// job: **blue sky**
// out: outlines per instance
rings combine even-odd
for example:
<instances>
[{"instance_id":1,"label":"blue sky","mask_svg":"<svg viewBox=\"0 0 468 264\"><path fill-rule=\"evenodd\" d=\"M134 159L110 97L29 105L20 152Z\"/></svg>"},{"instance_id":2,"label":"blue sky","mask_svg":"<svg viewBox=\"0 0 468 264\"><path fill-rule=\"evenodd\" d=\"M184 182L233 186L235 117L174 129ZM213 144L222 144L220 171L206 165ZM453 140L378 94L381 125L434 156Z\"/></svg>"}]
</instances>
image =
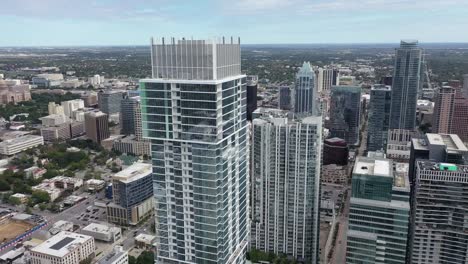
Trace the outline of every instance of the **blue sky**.
<instances>
[{"instance_id":1,"label":"blue sky","mask_svg":"<svg viewBox=\"0 0 468 264\"><path fill-rule=\"evenodd\" d=\"M395 43L402 39L417 39L423 42L468 42L468 0L2 0L0 7L0 22L2 34L0 38L0 46L49 46L72 45L148 45L150 37L178 37L209 38L217 36L239 36L242 42L251 44L276 43Z\"/></svg>"}]
</instances>

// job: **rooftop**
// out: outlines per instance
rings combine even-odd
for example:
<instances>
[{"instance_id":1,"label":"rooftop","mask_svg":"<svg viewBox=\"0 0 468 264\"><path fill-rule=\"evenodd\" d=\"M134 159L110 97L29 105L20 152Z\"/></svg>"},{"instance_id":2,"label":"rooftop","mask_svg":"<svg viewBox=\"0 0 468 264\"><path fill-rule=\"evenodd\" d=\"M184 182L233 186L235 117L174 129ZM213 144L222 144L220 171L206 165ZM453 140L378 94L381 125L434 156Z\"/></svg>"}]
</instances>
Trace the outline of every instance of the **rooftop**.
<instances>
[{"instance_id":1,"label":"rooftop","mask_svg":"<svg viewBox=\"0 0 468 264\"><path fill-rule=\"evenodd\" d=\"M467 148L457 134L442 134L426 133L425 138L417 139L413 139L412 142L415 149L422 150L429 150L429 145L436 146L445 146L448 153L449 152L468 152Z\"/></svg>"},{"instance_id":2,"label":"rooftop","mask_svg":"<svg viewBox=\"0 0 468 264\"><path fill-rule=\"evenodd\" d=\"M99 261L98 264L108 264L114 263L114 262L122 257L122 255L126 255L128 253L124 251L123 250L121 247L115 247L114 250Z\"/></svg>"},{"instance_id":3,"label":"rooftop","mask_svg":"<svg viewBox=\"0 0 468 264\"><path fill-rule=\"evenodd\" d=\"M136 241L142 242L146 244L153 244L154 241L156 237L151 235L145 234L138 234L135 238Z\"/></svg>"},{"instance_id":4,"label":"rooftop","mask_svg":"<svg viewBox=\"0 0 468 264\"><path fill-rule=\"evenodd\" d=\"M139 179L147 176L152 173L152 166L151 164L143 163L136 163L119 172L114 175L113 178L114 180L118 180L124 183L128 183Z\"/></svg>"},{"instance_id":5,"label":"rooftop","mask_svg":"<svg viewBox=\"0 0 468 264\"><path fill-rule=\"evenodd\" d=\"M374 84L371 89L372 90L376 90L391 91L391 86L387 85L379 84Z\"/></svg>"},{"instance_id":6,"label":"rooftop","mask_svg":"<svg viewBox=\"0 0 468 264\"><path fill-rule=\"evenodd\" d=\"M420 169L420 170L441 171L453 172L464 173L468 173L468 166L448 163L435 162L431 161L423 160L419 160L418 159L417 164Z\"/></svg>"},{"instance_id":7,"label":"rooftop","mask_svg":"<svg viewBox=\"0 0 468 264\"><path fill-rule=\"evenodd\" d=\"M30 250L37 253L49 255L56 257L63 257L69 253L73 250L78 246L87 241L94 238L90 236L75 233L63 231L58 234L54 236L37 246Z\"/></svg>"},{"instance_id":8,"label":"rooftop","mask_svg":"<svg viewBox=\"0 0 468 264\"><path fill-rule=\"evenodd\" d=\"M407 189L409 191L410 188L408 175L409 169L409 164L407 163L394 163L394 187Z\"/></svg>"},{"instance_id":9,"label":"rooftop","mask_svg":"<svg viewBox=\"0 0 468 264\"><path fill-rule=\"evenodd\" d=\"M26 141L30 141L34 140L43 139L43 137L42 136L32 135L25 135L13 139L9 139L2 142L0 142L0 144L11 145L20 143L24 143Z\"/></svg>"},{"instance_id":10,"label":"rooftop","mask_svg":"<svg viewBox=\"0 0 468 264\"><path fill-rule=\"evenodd\" d=\"M120 228L106 225L102 224L92 223L82 229L84 231L99 233L103 233L105 234L110 233L115 231L120 230Z\"/></svg>"},{"instance_id":11,"label":"rooftop","mask_svg":"<svg viewBox=\"0 0 468 264\"><path fill-rule=\"evenodd\" d=\"M355 164L353 173L357 174L366 175L371 175L389 177L393 177L392 168L391 170L392 161L387 159L374 159L362 157L358 157Z\"/></svg>"}]
</instances>

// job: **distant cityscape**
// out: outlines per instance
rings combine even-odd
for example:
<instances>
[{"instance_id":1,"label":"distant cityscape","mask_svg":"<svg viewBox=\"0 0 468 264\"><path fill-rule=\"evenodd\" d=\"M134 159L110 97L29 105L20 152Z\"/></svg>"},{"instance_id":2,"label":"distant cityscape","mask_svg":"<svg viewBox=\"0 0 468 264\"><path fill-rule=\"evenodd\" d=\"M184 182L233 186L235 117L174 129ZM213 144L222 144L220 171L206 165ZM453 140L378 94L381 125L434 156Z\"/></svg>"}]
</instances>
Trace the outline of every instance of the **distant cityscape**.
<instances>
[{"instance_id":1,"label":"distant cityscape","mask_svg":"<svg viewBox=\"0 0 468 264\"><path fill-rule=\"evenodd\" d=\"M246 263L258 264L291 263L315 264L368 263L468 263L468 46L464 44L421 44L416 40L401 40L400 44L312 45L241 45L240 38L222 37L216 39L152 38L149 47L0 48L0 262L19 264L99 264Z\"/></svg>"}]
</instances>

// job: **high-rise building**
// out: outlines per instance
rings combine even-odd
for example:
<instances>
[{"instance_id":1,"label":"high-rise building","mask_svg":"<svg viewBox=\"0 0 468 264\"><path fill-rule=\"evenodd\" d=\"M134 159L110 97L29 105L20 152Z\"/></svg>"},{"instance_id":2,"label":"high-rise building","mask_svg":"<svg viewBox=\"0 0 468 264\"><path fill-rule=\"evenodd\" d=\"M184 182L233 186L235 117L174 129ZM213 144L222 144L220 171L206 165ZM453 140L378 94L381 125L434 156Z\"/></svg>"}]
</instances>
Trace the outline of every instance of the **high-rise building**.
<instances>
[{"instance_id":1,"label":"high-rise building","mask_svg":"<svg viewBox=\"0 0 468 264\"><path fill-rule=\"evenodd\" d=\"M121 102L123 98L123 93L122 91L112 90L106 90L98 93L98 104L101 111L109 115L119 113L121 109Z\"/></svg>"},{"instance_id":2,"label":"high-rise building","mask_svg":"<svg viewBox=\"0 0 468 264\"><path fill-rule=\"evenodd\" d=\"M455 89L449 86L445 86L437 89L434 98L435 103L434 106L432 129L432 133L440 133L447 134L452 131L452 123L454 114L455 104Z\"/></svg>"},{"instance_id":3,"label":"high-rise building","mask_svg":"<svg viewBox=\"0 0 468 264\"><path fill-rule=\"evenodd\" d=\"M66 101L61 102L61 106L63 107L64 113L67 116L71 118L72 116L73 118L73 112L79 109L83 109L84 107L84 101L81 99L76 99L72 100Z\"/></svg>"},{"instance_id":4,"label":"high-rise building","mask_svg":"<svg viewBox=\"0 0 468 264\"><path fill-rule=\"evenodd\" d=\"M370 97L368 123L367 148L368 151L385 151L388 135L391 101L391 87L383 85L374 85L371 90Z\"/></svg>"},{"instance_id":5,"label":"high-rise building","mask_svg":"<svg viewBox=\"0 0 468 264\"><path fill-rule=\"evenodd\" d=\"M141 163L136 163L113 175L112 179L113 201L107 205L107 218L109 222L116 223L122 225L135 225L148 216L154 211L154 204L152 178L152 168L151 164Z\"/></svg>"},{"instance_id":6,"label":"high-rise building","mask_svg":"<svg viewBox=\"0 0 468 264\"><path fill-rule=\"evenodd\" d=\"M414 131L403 129L390 129L388 132L387 144L386 153L387 158L402 162L406 161L407 162L410 158L410 154L411 140L414 134Z\"/></svg>"},{"instance_id":7,"label":"high-rise building","mask_svg":"<svg viewBox=\"0 0 468 264\"><path fill-rule=\"evenodd\" d=\"M359 140L360 112L361 108L360 102L361 98L361 88L357 86L333 86L331 90L330 117L330 131L331 137L338 137L344 139L349 145L359 145Z\"/></svg>"},{"instance_id":8,"label":"high-rise building","mask_svg":"<svg viewBox=\"0 0 468 264\"><path fill-rule=\"evenodd\" d=\"M463 84L462 93L463 97L468 98L468 74L464 74L463 77Z\"/></svg>"},{"instance_id":9,"label":"high-rise building","mask_svg":"<svg viewBox=\"0 0 468 264\"><path fill-rule=\"evenodd\" d=\"M140 80L143 132L145 137L152 141L153 180L156 200L157 263L245 263L245 256L249 238L249 159L246 108L246 76L240 73L240 41L212 40L177 40L173 38L167 41L163 39L158 43L152 43L151 49L153 78Z\"/></svg>"},{"instance_id":10,"label":"high-rise building","mask_svg":"<svg viewBox=\"0 0 468 264\"><path fill-rule=\"evenodd\" d=\"M407 243L410 214L410 186L407 174L408 168L407 163L393 164L392 160L384 159L358 157L353 171L347 243L346 263L367 263L406 264L406 257Z\"/></svg>"},{"instance_id":11,"label":"high-rise building","mask_svg":"<svg viewBox=\"0 0 468 264\"><path fill-rule=\"evenodd\" d=\"M108 121L108 115L102 112L90 112L85 114L85 128L86 136L95 142L100 144L102 140L109 138L110 135Z\"/></svg>"},{"instance_id":12,"label":"high-rise building","mask_svg":"<svg viewBox=\"0 0 468 264\"><path fill-rule=\"evenodd\" d=\"M335 164L338 165L347 165L348 163L349 151L347 143L344 139L338 138L329 138L324 140L323 161L323 165Z\"/></svg>"},{"instance_id":13,"label":"high-rise building","mask_svg":"<svg viewBox=\"0 0 468 264\"><path fill-rule=\"evenodd\" d=\"M412 209L413 213L412 218L412 231L410 255L412 264L441 263L467 263L468 255L468 228L466 223L468 214L468 206L466 202L468 198L468 166L448 163L442 163L426 160L420 160L415 163L416 171L416 179L413 188Z\"/></svg>"},{"instance_id":14,"label":"high-rise building","mask_svg":"<svg viewBox=\"0 0 468 264\"><path fill-rule=\"evenodd\" d=\"M138 112L141 115L140 111L138 111L140 108L140 97L130 97L126 96L121 102L120 121L121 130L121 134L128 135L136 135L135 126L137 116L136 116Z\"/></svg>"},{"instance_id":15,"label":"high-rise building","mask_svg":"<svg viewBox=\"0 0 468 264\"><path fill-rule=\"evenodd\" d=\"M396 51L393 77L392 84L392 101L390 117L390 129L397 129L414 130L416 125L416 109L420 78L422 54L422 49L418 47L418 42L413 40L409 41L401 41L400 46Z\"/></svg>"},{"instance_id":16,"label":"high-rise building","mask_svg":"<svg viewBox=\"0 0 468 264\"><path fill-rule=\"evenodd\" d=\"M456 134L460 137L463 142L468 143L468 118L467 120L468 114L468 98L463 97L461 93L457 93L454 102L454 113L452 119L452 125L451 132L452 134Z\"/></svg>"},{"instance_id":17,"label":"high-rise building","mask_svg":"<svg viewBox=\"0 0 468 264\"><path fill-rule=\"evenodd\" d=\"M62 115L64 114L64 108L60 105L54 103L56 102L49 102L48 107L48 111L49 115L59 114Z\"/></svg>"},{"instance_id":18,"label":"high-rise building","mask_svg":"<svg viewBox=\"0 0 468 264\"><path fill-rule=\"evenodd\" d=\"M294 112L304 114L313 114L317 112L316 90L315 85L315 73L312 68L309 62L304 62L302 66L296 75L295 89L294 94L295 92Z\"/></svg>"},{"instance_id":19,"label":"high-rise building","mask_svg":"<svg viewBox=\"0 0 468 264\"><path fill-rule=\"evenodd\" d=\"M340 77L340 73L339 69L333 68L332 77L332 86L335 86L340 85L339 82Z\"/></svg>"},{"instance_id":20,"label":"high-rise building","mask_svg":"<svg viewBox=\"0 0 468 264\"><path fill-rule=\"evenodd\" d=\"M322 116L308 116L297 119L288 118L288 112L275 109L261 109L264 111L259 118L254 119L252 132L253 140L251 151L252 159L252 187L251 191L252 203L252 219L251 246L262 251L290 255L306 263L318 263L319 249L319 223L320 185L322 129Z\"/></svg>"},{"instance_id":21,"label":"high-rise building","mask_svg":"<svg viewBox=\"0 0 468 264\"><path fill-rule=\"evenodd\" d=\"M288 86L280 86L279 89L278 103L279 109L284 110L291 110L292 108L292 91L290 87Z\"/></svg>"},{"instance_id":22,"label":"high-rise building","mask_svg":"<svg viewBox=\"0 0 468 264\"><path fill-rule=\"evenodd\" d=\"M333 77L334 69L330 68L324 68L322 72L322 90L320 91L326 91L330 90L333 85Z\"/></svg>"},{"instance_id":23,"label":"high-rise building","mask_svg":"<svg viewBox=\"0 0 468 264\"><path fill-rule=\"evenodd\" d=\"M251 121L252 119L252 114L255 109L257 109L257 100L258 80L258 76L247 76L247 120Z\"/></svg>"}]
</instances>

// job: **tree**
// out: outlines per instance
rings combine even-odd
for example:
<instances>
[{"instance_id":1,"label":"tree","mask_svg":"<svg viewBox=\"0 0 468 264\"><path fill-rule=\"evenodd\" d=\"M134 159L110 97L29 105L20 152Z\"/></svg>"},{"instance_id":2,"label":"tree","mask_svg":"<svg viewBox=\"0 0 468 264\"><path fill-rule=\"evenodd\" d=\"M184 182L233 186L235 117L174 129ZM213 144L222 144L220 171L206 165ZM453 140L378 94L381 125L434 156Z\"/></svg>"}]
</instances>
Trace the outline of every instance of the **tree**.
<instances>
[{"instance_id":1,"label":"tree","mask_svg":"<svg viewBox=\"0 0 468 264\"><path fill-rule=\"evenodd\" d=\"M137 259L137 264L153 264L154 262L154 253L151 251L143 251Z\"/></svg>"},{"instance_id":2,"label":"tree","mask_svg":"<svg viewBox=\"0 0 468 264\"><path fill-rule=\"evenodd\" d=\"M133 256L129 256L128 259L128 264L137 264L137 259Z\"/></svg>"},{"instance_id":3,"label":"tree","mask_svg":"<svg viewBox=\"0 0 468 264\"><path fill-rule=\"evenodd\" d=\"M0 191L6 191L10 190L10 186L8 182L2 179L0 179Z\"/></svg>"},{"instance_id":4,"label":"tree","mask_svg":"<svg viewBox=\"0 0 468 264\"><path fill-rule=\"evenodd\" d=\"M10 196L8 200L10 204L15 205L19 205L21 204L21 200L19 198L12 196Z\"/></svg>"},{"instance_id":5,"label":"tree","mask_svg":"<svg viewBox=\"0 0 468 264\"><path fill-rule=\"evenodd\" d=\"M48 203L50 201L50 197L48 193L44 191L39 191L37 190L32 192L32 196L31 197L33 201L37 204L38 203Z\"/></svg>"},{"instance_id":6,"label":"tree","mask_svg":"<svg viewBox=\"0 0 468 264\"><path fill-rule=\"evenodd\" d=\"M39 204L39 208L42 212L43 211L47 208L47 204L43 203Z\"/></svg>"}]
</instances>

